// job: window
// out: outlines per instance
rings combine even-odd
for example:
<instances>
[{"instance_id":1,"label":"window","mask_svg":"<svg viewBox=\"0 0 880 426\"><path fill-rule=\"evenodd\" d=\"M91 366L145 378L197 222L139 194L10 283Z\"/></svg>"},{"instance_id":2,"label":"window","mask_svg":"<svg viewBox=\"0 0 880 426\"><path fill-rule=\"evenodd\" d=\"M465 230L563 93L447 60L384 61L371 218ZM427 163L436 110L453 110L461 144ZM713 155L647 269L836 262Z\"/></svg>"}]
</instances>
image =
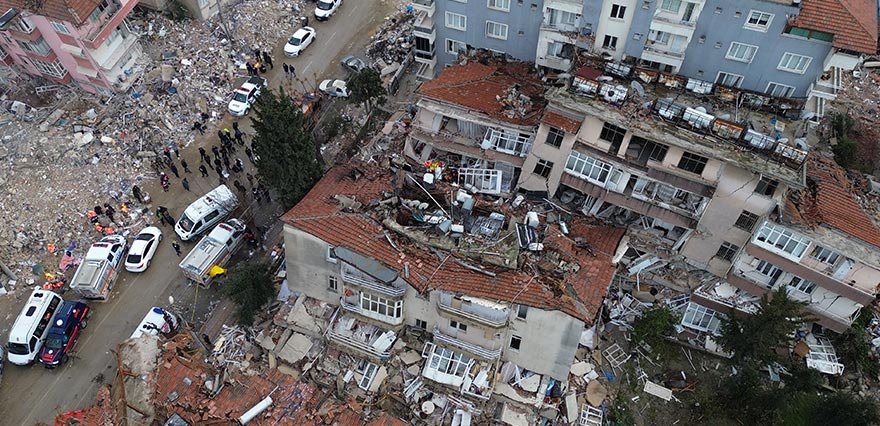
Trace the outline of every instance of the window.
<instances>
[{"instance_id":1,"label":"window","mask_svg":"<svg viewBox=\"0 0 880 426\"><path fill-rule=\"evenodd\" d=\"M624 19L626 8L625 6L617 5L618 4L613 4L611 9L610 18L615 19Z\"/></svg>"},{"instance_id":2,"label":"window","mask_svg":"<svg viewBox=\"0 0 880 426\"><path fill-rule=\"evenodd\" d=\"M64 34L70 34L69 30L64 23L55 21L50 21L50 22L52 26L55 30L56 32Z\"/></svg>"},{"instance_id":3,"label":"window","mask_svg":"<svg viewBox=\"0 0 880 426\"><path fill-rule=\"evenodd\" d=\"M782 251L791 256L785 256L799 261L806 249L810 244L809 240L783 227L767 222L762 227L758 232L755 239L759 244L770 248L774 248Z\"/></svg>"},{"instance_id":4,"label":"window","mask_svg":"<svg viewBox=\"0 0 880 426\"><path fill-rule=\"evenodd\" d=\"M812 60L813 58L792 53L786 52L783 56L778 66L778 69L785 71L802 74L804 73Z\"/></svg>"},{"instance_id":5,"label":"window","mask_svg":"<svg viewBox=\"0 0 880 426\"><path fill-rule=\"evenodd\" d=\"M34 41L22 40L16 40L19 45L23 50L39 54L45 56L52 50L42 37L41 37Z\"/></svg>"},{"instance_id":6,"label":"window","mask_svg":"<svg viewBox=\"0 0 880 426\"><path fill-rule=\"evenodd\" d=\"M723 72L719 72L717 77L715 81L715 84L731 87L738 88L741 84L743 80L743 76L735 74Z\"/></svg>"},{"instance_id":7,"label":"window","mask_svg":"<svg viewBox=\"0 0 880 426\"><path fill-rule=\"evenodd\" d=\"M377 313L386 316L396 318L402 318L402 313L403 301L401 300L394 301L373 294L361 292L361 308L368 311Z\"/></svg>"},{"instance_id":8,"label":"window","mask_svg":"<svg viewBox=\"0 0 880 426\"><path fill-rule=\"evenodd\" d=\"M529 307L527 305L519 304L518 307L516 317L519 319L524 320L527 318L528 312Z\"/></svg>"},{"instance_id":9,"label":"window","mask_svg":"<svg viewBox=\"0 0 880 426\"><path fill-rule=\"evenodd\" d=\"M338 292L338 281L337 277L333 276L329 276L328 279L328 288L329 290L334 292Z\"/></svg>"},{"instance_id":10,"label":"window","mask_svg":"<svg viewBox=\"0 0 880 426\"><path fill-rule=\"evenodd\" d=\"M550 127L548 131L547 139L545 140L545 144L552 146L557 148L560 147L562 142L565 135L565 132L562 130L554 127Z\"/></svg>"},{"instance_id":11,"label":"window","mask_svg":"<svg viewBox=\"0 0 880 426\"><path fill-rule=\"evenodd\" d=\"M748 211L743 210L741 214L737 219L734 225L739 228L749 232L753 231L755 225L758 219L758 215L752 213Z\"/></svg>"},{"instance_id":12,"label":"window","mask_svg":"<svg viewBox=\"0 0 880 426\"><path fill-rule=\"evenodd\" d=\"M697 174L702 174L703 171L708 160L707 158L689 152L685 152L682 156L677 166L679 168L686 171Z\"/></svg>"},{"instance_id":13,"label":"window","mask_svg":"<svg viewBox=\"0 0 880 426\"><path fill-rule=\"evenodd\" d=\"M28 18L24 16L20 16L16 21L14 25L14 29L21 32L27 33L31 33L34 29L33 25Z\"/></svg>"},{"instance_id":14,"label":"window","mask_svg":"<svg viewBox=\"0 0 880 426\"><path fill-rule=\"evenodd\" d=\"M823 247L819 245L815 245L813 249L810 253L810 256L814 259L820 262L825 263L829 265L834 265L840 257L839 254L827 248Z\"/></svg>"},{"instance_id":15,"label":"window","mask_svg":"<svg viewBox=\"0 0 880 426\"><path fill-rule=\"evenodd\" d=\"M564 46L564 43L556 41L551 41L548 45L546 55L556 57L561 57Z\"/></svg>"},{"instance_id":16,"label":"window","mask_svg":"<svg viewBox=\"0 0 880 426\"><path fill-rule=\"evenodd\" d=\"M773 14L763 12L755 10L752 10L750 13L745 25L744 24L744 28L761 31L766 31L769 27L773 17Z\"/></svg>"},{"instance_id":17,"label":"window","mask_svg":"<svg viewBox=\"0 0 880 426\"><path fill-rule=\"evenodd\" d=\"M455 40L450 39L446 39L446 52L452 54L465 53L467 49L466 44L462 42Z\"/></svg>"},{"instance_id":18,"label":"window","mask_svg":"<svg viewBox=\"0 0 880 426\"><path fill-rule=\"evenodd\" d=\"M425 369L462 378L467 374L468 366L471 362L471 358L465 355L434 345L425 368Z\"/></svg>"},{"instance_id":19,"label":"window","mask_svg":"<svg viewBox=\"0 0 880 426\"><path fill-rule=\"evenodd\" d=\"M566 169L585 179L593 181L601 185L605 184L612 169L611 165L574 150L570 154L566 165Z\"/></svg>"},{"instance_id":20,"label":"window","mask_svg":"<svg viewBox=\"0 0 880 426\"><path fill-rule=\"evenodd\" d=\"M681 4L681 0L663 0L660 6L661 10L673 13L677 13L680 9Z\"/></svg>"},{"instance_id":21,"label":"window","mask_svg":"<svg viewBox=\"0 0 880 426\"><path fill-rule=\"evenodd\" d=\"M103 14L104 11L110 8L109 0L102 0L97 6L89 16L88 19L89 21L93 22L97 21L99 17Z\"/></svg>"},{"instance_id":22,"label":"window","mask_svg":"<svg viewBox=\"0 0 880 426\"><path fill-rule=\"evenodd\" d=\"M488 0L488 8L491 9L503 11L510 11L510 0Z\"/></svg>"},{"instance_id":23,"label":"window","mask_svg":"<svg viewBox=\"0 0 880 426\"><path fill-rule=\"evenodd\" d=\"M578 15L577 14L556 9L550 8L550 26L565 25L573 26L577 24Z\"/></svg>"},{"instance_id":24,"label":"window","mask_svg":"<svg viewBox=\"0 0 880 426\"><path fill-rule=\"evenodd\" d=\"M792 97L795 91L795 87L773 82L770 82L767 87L765 93L773 97L788 98Z\"/></svg>"},{"instance_id":25,"label":"window","mask_svg":"<svg viewBox=\"0 0 880 426\"><path fill-rule=\"evenodd\" d=\"M359 387L364 390L368 390L372 384L376 376L378 371L378 367L377 365L365 360L361 360L357 366L355 371L362 376L358 383Z\"/></svg>"},{"instance_id":26,"label":"window","mask_svg":"<svg viewBox=\"0 0 880 426\"><path fill-rule=\"evenodd\" d=\"M699 331L716 333L721 324L721 320L715 316L717 316L717 312L713 310L689 301L681 322L682 325Z\"/></svg>"},{"instance_id":27,"label":"window","mask_svg":"<svg viewBox=\"0 0 880 426\"><path fill-rule=\"evenodd\" d=\"M728 262L732 262L736 254L739 250L739 247L726 241L721 244L715 256Z\"/></svg>"},{"instance_id":28,"label":"window","mask_svg":"<svg viewBox=\"0 0 880 426\"><path fill-rule=\"evenodd\" d=\"M669 43L670 37L670 33L665 32L661 31L651 30L649 34L649 40L653 42L653 44L666 45Z\"/></svg>"},{"instance_id":29,"label":"window","mask_svg":"<svg viewBox=\"0 0 880 426\"><path fill-rule=\"evenodd\" d=\"M415 327L423 330L427 330L427 322L423 320L419 319L415 319Z\"/></svg>"},{"instance_id":30,"label":"window","mask_svg":"<svg viewBox=\"0 0 880 426\"><path fill-rule=\"evenodd\" d=\"M758 49L757 46L750 45L737 42L732 42L726 55L726 58L729 59L747 63L751 63Z\"/></svg>"},{"instance_id":31,"label":"window","mask_svg":"<svg viewBox=\"0 0 880 426\"><path fill-rule=\"evenodd\" d=\"M622 128L606 122L604 124L599 136L599 139L604 140L610 142L614 146L620 146L626 133L626 130Z\"/></svg>"},{"instance_id":32,"label":"window","mask_svg":"<svg viewBox=\"0 0 880 426\"><path fill-rule=\"evenodd\" d=\"M492 21L486 21L486 36L492 38L506 40L508 35L508 25Z\"/></svg>"},{"instance_id":33,"label":"window","mask_svg":"<svg viewBox=\"0 0 880 426\"><path fill-rule=\"evenodd\" d=\"M664 160L668 150L668 146L645 139L634 135L631 139L628 150L633 149L638 149L638 154L635 160L638 164L646 165L648 160L660 162Z\"/></svg>"},{"instance_id":34,"label":"window","mask_svg":"<svg viewBox=\"0 0 880 426\"><path fill-rule=\"evenodd\" d=\"M454 320L450 320L450 326L452 329L456 329L462 332L466 332L467 330L467 325L463 323Z\"/></svg>"},{"instance_id":35,"label":"window","mask_svg":"<svg viewBox=\"0 0 880 426\"><path fill-rule=\"evenodd\" d=\"M772 197L779 183L775 180L762 176L759 181L754 191L754 192L765 196Z\"/></svg>"},{"instance_id":36,"label":"window","mask_svg":"<svg viewBox=\"0 0 880 426\"><path fill-rule=\"evenodd\" d=\"M816 286L813 282L803 279L799 277L795 276L787 286L792 289L805 294L811 294L815 290Z\"/></svg>"},{"instance_id":37,"label":"window","mask_svg":"<svg viewBox=\"0 0 880 426\"><path fill-rule=\"evenodd\" d=\"M615 50L618 39L618 37L607 35L605 35L603 43L603 48L609 49L611 50Z\"/></svg>"},{"instance_id":38,"label":"window","mask_svg":"<svg viewBox=\"0 0 880 426\"><path fill-rule=\"evenodd\" d=\"M467 19L465 15L458 14L450 12L446 12L445 17L445 25L446 27L462 31L466 31L466 25Z\"/></svg>"},{"instance_id":39,"label":"window","mask_svg":"<svg viewBox=\"0 0 880 426\"><path fill-rule=\"evenodd\" d=\"M551 171L554 163L543 159L539 159L534 169L533 173L541 176L547 178Z\"/></svg>"},{"instance_id":40,"label":"window","mask_svg":"<svg viewBox=\"0 0 880 426\"><path fill-rule=\"evenodd\" d=\"M328 245L327 248L326 256L326 260L331 263L337 263L338 259L335 252L335 247L331 245Z\"/></svg>"},{"instance_id":41,"label":"window","mask_svg":"<svg viewBox=\"0 0 880 426\"><path fill-rule=\"evenodd\" d=\"M523 339L519 336L512 335L510 340L509 347L514 351L519 351L521 346L522 340Z\"/></svg>"},{"instance_id":42,"label":"window","mask_svg":"<svg viewBox=\"0 0 880 426\"><path fill-rule=\"evenodd\" d=\"M50 63L34 59L30 59L31 63L41 72L58 78L63 78L68 72L58 58L54 62Z\"/></svg>"}]
</instances>

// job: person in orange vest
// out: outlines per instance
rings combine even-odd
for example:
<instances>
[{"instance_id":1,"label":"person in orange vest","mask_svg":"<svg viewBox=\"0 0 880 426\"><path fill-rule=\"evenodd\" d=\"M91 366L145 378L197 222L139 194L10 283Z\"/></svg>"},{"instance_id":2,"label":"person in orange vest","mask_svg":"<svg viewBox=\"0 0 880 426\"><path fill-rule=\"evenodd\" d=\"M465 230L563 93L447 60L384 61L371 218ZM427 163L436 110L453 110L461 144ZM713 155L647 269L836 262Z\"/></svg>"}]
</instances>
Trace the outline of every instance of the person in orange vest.
<instances>
[{"instance_id":1,"label":"person in orange vest","mask_svg":"<svg viewBox=\"0 0 880 426\"><path fill-rule=\"evenodd\" d=\"M96 223L95 226L95 230L100 233L103 233L104 229L104 228L100 223Z\"/></svg>"},{"instance_id":2,"label":"person in orange vest","mask_svg":"<svg viewBox=\"0 0 880 426\"><path fill-rule=\"evenodd\" d=\"M108 226L104 228L104 234L106 235L110 235L114 234L114 231L112 227Z\"/></svg>"},{"instance_id":3,"label":"person in orange vest","mask_svg":"<svg viewBox=\"0 0 880 426\"><path fill-rule=\"evenodd\" d=\"M96 212L94 211L90 211L87 213L87 217L90 223L96 223L98 220L98 216Z\"/></svg>"}]
</instances>

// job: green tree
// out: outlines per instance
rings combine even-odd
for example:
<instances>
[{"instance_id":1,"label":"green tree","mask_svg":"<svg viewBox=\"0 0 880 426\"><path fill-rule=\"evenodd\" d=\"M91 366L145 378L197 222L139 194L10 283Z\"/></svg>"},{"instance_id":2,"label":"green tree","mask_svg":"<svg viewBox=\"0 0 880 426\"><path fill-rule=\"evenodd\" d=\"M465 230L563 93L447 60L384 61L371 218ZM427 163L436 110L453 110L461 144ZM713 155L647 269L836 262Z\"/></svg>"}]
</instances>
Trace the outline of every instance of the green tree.
<instances>
[{"instance_id":1,"label":"green tree","mask_svg":"<svg viewBox=\"0 0 880 426\"><path fill-rule=\"evenodd\" d=\"M733 361L738 364L749 363L766 364L778 360L775 349L781 345L787 344L793 332L802 324L810 320L803 312L805 303L789 298L785 286L781 286L776 291L763 296L757 313L744 318L739 318L732 312L722 321L718 341L725 351L733 353Z\"/></svg>"},{"instance_id":2,"label":"green tree","mask_svg":"<svg viewBox=\"0 0 880 426\"><path fill-rule=\"evenodd\" d=\"M645 312L633 322L633 338L636 343L644 342L655 348L665 342L665 336L670 335L674 331L674 326L678 320L676 314L664 306L657 306Z\"/></svg>"},{"instance_id":3,"label":"green tree","mask_svg":"<svg viewBox=\"0 0 880 426\"><path fill-rule=\"evenodd\" d=\"M384 104L386 92L379 73L371 68L366 68L352 75L347 82L347 87L350 94L350 100L356 103L364 105L368 113L372 111L373 101L378 98L378 104Z\"/></svg>"},{"instance_id":4,"label":"green tree","mask_svg":"<svg viewBox=\"0 0 880 426\"><path fill-rule=\"evenodd\" d=\"M226 274L223 284L223 291L238 307L236 316L240 325L252 325L255 316L263 306L271 300L275 293L271 274L266 264L241 263Z\"/></svg>"},{"instance_id":5,"label":"green tree","mask_svg":"<svg viewBox=\"0 0 880 426\"><path fill-rule=\"evenodd\" d=\"M870 338L866 329L871 323L873 316L868 310L863 310L862 314L857 318L849 328L842 333L833 336L832 340L838 355L843 359L843 363L869 375L874 379L880 374L880 367L876 361L869 358L871 347L869 342Z\"/></svg>"},{"instance_id":6,"label":"green tree","mask_svg":"<svg viewBox=\"0 0 880 426\"><path fill-rule=\"evenodd\" d=\"M269 187L275 190L281 204L286 208L290 208L301 199L321 176L323 171L322 163L319 159L319 154L311 134L304 130L307 121L300 108L282 88L278 94L267 88L255 104L255 116L252 121L256 134L253 141L254 149L258 156L256 163L260 175Z\"/></svg>"},{"instance_id":7,"label":"green tree","mask_svg":"<svg viewBox=\"0 0 880 426\"><path fill-rule=\"evenodd\" d=\"M820 395L813 392L802 392L793 394L787 403L781 407L779 426L825 426L829 425L850 426L874 426L880 422L876 404L869 399L861 397L845 391L841 391L832 394Z\"/></svg>"}]
</instances>

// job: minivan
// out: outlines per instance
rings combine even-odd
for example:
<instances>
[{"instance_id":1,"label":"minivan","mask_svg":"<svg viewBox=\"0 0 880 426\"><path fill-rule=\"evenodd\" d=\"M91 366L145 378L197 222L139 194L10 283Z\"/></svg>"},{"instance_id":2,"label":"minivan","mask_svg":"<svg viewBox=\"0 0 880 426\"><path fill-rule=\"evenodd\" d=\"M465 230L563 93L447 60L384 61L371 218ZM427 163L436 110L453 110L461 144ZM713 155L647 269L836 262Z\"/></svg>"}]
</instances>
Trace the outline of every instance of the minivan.
<instances>
[{"instance_id":1,"label":"minivan","mask_svg":"<svg viewBox=\"0 0 880 426\"><path fill-rule=\"evenodd\" d=\"M211 191L195 201L187 207L175 226L175 231L182 240L187 241L193 238L199 234L209 229L222 220L238 206L238 200L234 193L225 185L221 185Z\"/></svg>"},{"instance_id":2,"label":"minivan","mask_svg":"<svg viewBox=\"0 0 880 426\"><path fill-rule=\"evenodd\" d=\"M33 291L10 331L6 348L8 362L18 365L27 365L34 361L40 352L56 313L63 300L57 293L38 288Z\"/></svg>"}]
</instances>

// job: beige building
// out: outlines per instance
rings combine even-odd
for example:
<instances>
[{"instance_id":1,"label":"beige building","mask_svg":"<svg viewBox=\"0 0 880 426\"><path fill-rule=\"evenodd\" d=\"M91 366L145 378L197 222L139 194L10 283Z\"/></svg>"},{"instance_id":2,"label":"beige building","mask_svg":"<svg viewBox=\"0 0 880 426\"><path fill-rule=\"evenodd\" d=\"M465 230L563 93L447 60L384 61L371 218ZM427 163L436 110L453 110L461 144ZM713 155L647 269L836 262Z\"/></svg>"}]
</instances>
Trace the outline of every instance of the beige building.
<instances>
[{"instance_id":1,"label":"beige building","mask_svg":"<svg viewBox=\"0 0 880 426\"><path fill-rule=\"evenodd\" d=\"M283 215L287 273L291 290L338 307L324 332L327 342L354 356L379 365L389 358L392 345L403 333L430 336L422 349L421 379L458 398L479 402L497 393L517 395L510 385L499 378L501 369L539 375L541 390L566 382L582 333L593 324L614 273L613 255L623 233L621 229L591 226L581 220L570 223L565 236L557 225L541 224L531 228L520 223L530 207L526 203L517 208L487 205L478 193L472 197L448 185L429 186L422 178L402 171L390 172L388 167L359 167L344 165L334 167L295 207ZM464 201L453 204L441 196L449 190ZM523 242L542 243L541 249L532 251L523 247Z\"/></svg>"}]
</instances>

